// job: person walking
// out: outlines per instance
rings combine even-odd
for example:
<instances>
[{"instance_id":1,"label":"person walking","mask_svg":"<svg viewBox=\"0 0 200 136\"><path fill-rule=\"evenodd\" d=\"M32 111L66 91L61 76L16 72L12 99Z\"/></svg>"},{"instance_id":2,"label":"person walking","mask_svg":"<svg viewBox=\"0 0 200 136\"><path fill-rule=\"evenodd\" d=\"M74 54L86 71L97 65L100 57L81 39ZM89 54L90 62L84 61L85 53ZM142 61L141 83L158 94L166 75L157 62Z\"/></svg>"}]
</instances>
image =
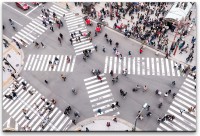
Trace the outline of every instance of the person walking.
<instances>
[{"instance_id":1,"label":"person walking","mask_svg":"<svg viewBox=\"0 0 200 136\"><path fill-rule=\"evenodd\" d=\"M101 81L102 83L102 76L101 78L98 74L97 77L97 79Z\"/></svg>"},{"instance_id":2,"label":"person walking","mask_svg":"<svg viewBox=\"0 0 200 136\"><path fill-rule=\"evenodd\" d=\"M74 118L72 121L72 122L75 126L76 124L76 122Z\"/></svg>"},{"instance_id":3,"label":"person walking","mask_svg":"<svg viewBox=\"0 0 200 136\"><path fill-rule=\"evenodd\" d=\"M140 52L141 55L143 51L143 46L141 47L139 52Z\"/></svg>"},{"instance_id":4,"label":"person walking","mask_svg":"<svg viewBox=\"0 0 200 136\"><path fill-rule=\"evenodd\" d=\"M97 111L100 115L102 111L103 110L99 109Z\"/></svg>"},{"instance_id":5,"label":"person walking","mask_svg":"<svg viewBox=\"0 0 200 136\"><path fill-rule=\"evenodd\" d=\"M89 132L89 130L86 126L86 132Z\"/></svg>"},{"instance_id":6,"label":"person walking","mask_svg":"<svg viewBox=\"0 0 200 136\"><path fill-rule=\"evenodd\" d=\"M31 120L29 116L25 116L25 117L27 120Z\"/></svg>"},{"instance_id":7,"label":"person walking","mask_svg":"<svg viewBox=\"0 0 200 136\"><path fill-rule=\"evenodd\" d=\"M105 54L105 47L103 45L103 50L102 50Z\"/></svg>"},{"instance_id":8,"label":"person walking","mask_svg":"<svg viewBox=\"0 0 200 136\"><path fill-rule=\"evenodd\" d=\"M115 103L116 106L120 107L119 102L117 100Z\"/></svg>"},{"instance_id":9,"label":"person walking","mask_svg":"<svg viewBox=\"0 0 200 136\"><path fill-rule=\"evenodd\" d=\"M186 111L184 109L180 109L181 117L182 115L182 113Z\"/></svg>"},{"instance_id":10,"label":"person walking","mask_svg":"<svg viewBox=\"0 0 200 136\"><path fill-rule=\"evenodd\" d=\"M114 109L115 107L114 103L113 105L112 103L111 108Z\"/></svg>"},{"instance_id":11,"label":"person walking","mask_svg":"<svg viewBox=\"0 0 200 136\"><path fill-rule=\"evenodd\" d=\"M70 58L71 57L67 56L67 63L70 63Z\"/></svg>"},{"instance_id":12,"label":"person walking","mask_svg":"<svg viewBox=\"0 0 200 136\"><path fill-rule=\"evenodd\" d=\"M147 91L147 87L148 86L144 85L144 91L143 92Z\"/></svg>"},{"instance_id":13,"label":"person walking","mask_svg":"<svg viewBox=\"0 0 200 136\"><path fill-rule=\"evenodd\" d=\"M22 111L24 114L25 116L28 112L28 110L24 109L22 109Z\"/></svg>"},{"instance_id":14,"label":"person walking","mask_svg":"<svg viewBox=\"0 0 200 136\"><path fill-rule=\"evenodd\" d=\"M62 40L63 40L63 34L61 32L59 35Z\"/></svg>"},{"instance_id":15,"label":"person walking","mask_svg":"<svg viewBox=\"0 0 200 136\"><path fill-rule=\"evenodd\" d=\"M37 107L35 108L39 110L39 104L38 106L35 102L34 105Z\"/></svg>"},{"instance_id":16,"label":"person walking","mask_svg":"<svg viewBox=\"0 0 200 136\"><path fill-rule=\"evenodd\" d=\"M94 47L96 52L97 52L97 45L95 43Z\"/></svg>"},{"instance_id":17,"label":"person walking","mask_svg":"<svg viewBox=\"0 0 200 136\"><path fill-rule=\"evenodd\" d=\"M66 4L66 9L69 9L69 7L67 3Z\"/></svg>"},{"instance_id":18,"label":"person walking","mask_svg":"<svg viewBox=\"0 0 200 136\"><path fill-rule=\"evenodd\" d=\"M109 43L110 41L110 45L112 45L112 40L110 38Z\"/></svg>"},{"instance_id":19,"label":"person walking","mask_svg":"<svg viewBox=\"0 0 200 136\"><path fill-rule=\"evenodd\" d=\"M111 70L110 73L111 76L115 75L113 74L113 70Z\"/></svg>"},{"instance_id":20,"label":"person walking","mask_svg":"<svg viewBox=\"0 0 200 136\"><path fill-rule=\"evenodd\" d=\"M14 98L10 95L4 95L5 97L12 100Z\"/></svg>"},{"instance_id":21,"label":"person walking","mask_svg":"<svg viewBox=\"0 0 200 136\"><path fill-rule=\"evenodd\" d=\"M49 81L45 80L45 83L48 84L48 82Z\"/></svg>"},{"instance_id":22,"label":"person walking","mask_svg":"<svg viewBox=\"0 0 200 136\"><path fill-rule=\"evenodd\" d=\"M50 29L53 33L54 31L54 30L53 26L50 26Z\"/></svg>"},{"instance_id":23,"label":"person walking","mask_svg":"<svg viewBox=\"0 0 200 136\"><path fill-rule=\"evenodd\" d=\"M72 39L74 39L74 36L72 32L71 35Z\"/></svg>"},{"instance_id":24,"label":"person walking","mask_svg":"<svg viewBox=\"0 0 200 136\"><path fill-rule=\"evenodd\" d=\"M108 127L110 127L110 122L107 122L106 125Z\"/></svg>"},{"instance_id":25,"label":"person walking","mask_svg":"<svg viewBox=\"0 0 200 136\"><path fill-rule=\"evenodd\" d=\"M61 76L61 77L65 82L66 80L66 75L65 77L62 73Z\"/></svg>"},{"instance_id":26,"label":"person walking","mask_svg":"<svg viewBox=\"0 0 200 136\"><path fill-rule=\"evenodd\" d=\"M61 39L62 38L58 37L58 40L61 45Z\"/></svg>"},{"instance_id":27,"label":"person walking","mask_svg":"<svg viewBox=\"0 0 200 136\"><path fill-rule=\"evenodd\" d=\"M71 37L70 40L72 46L73 41Z\"/></svg>"},{"instance_id":28,"label":"person walking","mask_svg":"<svg viewBox=\"0 0 200 136\"><path fill-rule=\"evenodd\" d=\"M131 51L129 51L128 54L131 58Z\"/></svg>"},{"instance_id":29,"label":"person walking","mask_svg":"<svg viewBox=\"0 0 200 136\"><path fill-rule=\"evenodd\" d=\"M41 42L42 48L45 48L44 44Z\"/></svg>"},{"instance_id":30,"label":"person walking","mask_svg":"<svg viewBox=\"0 0 200 136\"><path fill-rule=\"evenodd\" d=\"M18 98L17 94L13 89L12 93L13 97L17 97Z\"/></svg>"},{"instance_id":31,"label":"person walking","mask_svg":"<svg viewBox=\"0 0 200 136\"><path fill-rule=\"evenodd\" d=\"M107 33L106 32L104 36L107 40L108 36Z\"/></svg>"}]
</instances>

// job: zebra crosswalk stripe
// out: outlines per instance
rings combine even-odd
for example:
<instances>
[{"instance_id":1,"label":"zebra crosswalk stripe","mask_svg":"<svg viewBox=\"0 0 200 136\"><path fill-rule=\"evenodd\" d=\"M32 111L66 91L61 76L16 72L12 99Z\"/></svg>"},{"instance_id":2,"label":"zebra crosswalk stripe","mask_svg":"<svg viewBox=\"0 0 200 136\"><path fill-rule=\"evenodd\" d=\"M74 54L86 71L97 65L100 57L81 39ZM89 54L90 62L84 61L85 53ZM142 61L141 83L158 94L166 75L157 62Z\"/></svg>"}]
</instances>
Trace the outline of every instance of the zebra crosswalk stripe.
<instances>
[{"instance_id":1,"label":"zebra crosswalk stripe","mask_svg":"<svg viewBox=\"0 0 200 136\"><path fill-rule=\"evenodd\" d=\"M101 82L98 80L96 76L94 76L84 79L85 84L88 95L88 97L89 97L93 112L95 113L95 116L97 116L110 113L113 111L117 110L117 108L112 109L111 106L111 105L115 103L114 101L114 97L112 95L111 89L109 89L109 87L108 83L104 74L100 74L100 77L101 75L103 81ZM97 110L100 109L102 110L102 112L101 114L97 113ZM121 114L118 112L113 114L118 115ZM114 60L116 59L114 58L113 58Z\"/></svg>"},{"instance_id":2,"label":"zebra crosswalk stripe","mask_svg":"<svg viewBox=\"0 0 200 136\"><path fill-rule=\"evenodd\" d=\"M37 63L39 59L39 55L37 55L35 61L34 65L33 63L32 72L34 70Z\"/></svg>"},{"instance_id":3,"label":"zebra crosswalk stripe","mask_svg":"<svg viewBox=\"0 0 200 136\"><path fill-rule=\"evenodd\" d=\"M161 122L158 127L157 130L162 131L166 131L164 130L171 131L195 131L196 129L196 115L194 115L190 112L187 112L188 108L192 107L192 106L196 105L196 97L195 99L196 93L194 89L195 82L194 80L190 80L192 81L187 83L186 82L191 79L190 76L187 76L179 91L175 97L175 98L167 111L168 114L176 116L174 117L176 118L172 121L171 122L167 121ZM180 112L181 109L185 110L185 112ZM171 68L174 69L174 67ZM171 66L173 66L172 64Z\"/></svg>"},{"instance_id":4,"label":"zebra crosswalk stripe","mask_svg":"<svg viewBox=\"0 0 200 136\"><path fill-rule=\"evenodd\" d=\"M142 75L145 75L145 61L144 63L145 59L146 58L142 58Z\"/></svg>"},{"instance_id":5,"label":"zebra crosswalk stripe","mask_svg":"<svg viewBox=\"0 0 200 136\"><path fill-rule=\"evenodd\" d=\"M150 69L149 62L149 58L147 58L147 75L150 75Z\"/></svg>"},{"instance_id":6,"label":"zebra crosswalk stripe","mask_svg":"<svg viewBox=\"0 0 200 136\"><path fill-rule=\"evenodd\" d=\"M28 70L30 70L32 66L33 62L33 60L34 60L36 55L33 55L29 65Z\"/></svg>"},{"instance_id":7,"label":"zebra crosswalk stripe","mask_svg":"<svg viewBox=\"0 0 200 136\"><path fill-rule=\"evenodd\" d=\"M63 55L34 55L30 54L28 57L27 61L25 65L24 70L39 71L60 71L73 72L74 67L76 59L76 56L72 57L73 56L69 56L71 61L68 64L67 62L66 59L67 61L67 56ZM53 70L49 64L49 60L50 61L54 64L54 60L56 56L59 60L58 64L54 65ZM66 66L66 62L67 64Z\"/></svg>"},{"instance_id":8,"label":"zebra crosswalk stripe","mask_svg":"<svg viewBox=\"0 0 200 136\"><path fill-rule=\"evenodd\" d=\"M37 111L33 108L33 103L35 103L38 105L40 110L43 106L43 102L41 101L40 100L41 94L37 91L32 95L29 94L28 91L33 89L33 88L28 82L27 87L27 91L23 91L22 89L22 85L21 84L17 90L16 88L16 91L18 98L14 100L9 100L9 102L5 103L8 99L3 99L3 104L4 102L3 108L12 116L14 120L18 122L19 125L23 126L27 125L32 128L32 131L42 131L42 128L39 126L43 118L47 117L48 113L45 113L41 118ZM68 116L67 119L58 108L54 108L54 105L51 107L55 109L53 111L55 114L53 117L52 114L48 115L53 118L55 120L50 120L45 129L47 130L49 128L52 130L58 131L62 130L62 128L66 130L71 124L71 120ZM26 119L25 120L25 116L22 111L23 108L28 109L28 113L25 115L27 116L31 119L30 121ZM4 92L5 94L10 92L10 88L14 85L13 84ZM20 77L20 78L16 79L19 81L20 84L25 80Z\"/></svg>"},{"instance_id":9,"label":"zebra crosswalk stripe","mask_svg":"<svg viewBox=\"0 0 200 136\"><path fill-rule=\"evenodd\" d=\"M132 73L131 72L131 58L128 58L128 74Z\"/></svg>"},{"instance_id":10,"label":"zebra crosswalk stripe","mask_svg":"<svg viewBox=\"0 0 200 136\"><path fill-rule=\"evenodd\" d=\"M37 66L36 70L37 72L43 59L43 55L42 54L40 59L39 57L39 62Z\"/></svg>"},{"instance_id":11,"label":"zebra crosswalk stripe","mask_svg":"<svg viewBox=\"0 0 200 136\"><path fill-rule=\"evenodd\" d=\"M108 73L109 72L112 70L112 59L114 58L110 57L109 69Z\"/></svg>"},{"instance_id":12,"label":"zebra crosswalk stripe","mask_svg":"<svg viewBox=\"0 0 200 136\"><path fill-rule=\"evenodd\" d=\"M64 62L63 61L64 55L61 55L60 62L58 66L57 72L58 71L60 71L61 66Z\"/></svg>"},{"instance_id":13,"label":"zebra crosswalk stripe","mask_svg":"<svg viewBox=\"0 0 200 136\"><path fill-rule=\"evenodd\" d=\"M116 73L117 60L117 57L114 57L114 73Z\"/></svg>"},{"instance_id":14,"label":"zebra crosswalk stripe","mask_svg":"<svg viewBox=\"0 0 200 136\"><path fill-rule=\"evenodd\" d=\"M164 62L163 58L161 58L161 64L162 76L165 76L165 73Z\"/></svg>"},{"instance_id":15,"label":"zebra crosswalk stripe","mask_svg":"<svg viewBox=\"0 0 200 136\"><path fill-rule=\"evenodd\" d=\"M146 75L165 76L176 76L175 71L176 70L178 74L178 70L175 69L173 65L174 65L174 62L172 60L170 64L168 59L160 58L148 58L141 57L143 58L137 57L123 57L123 58L122 62L121 59L117 57L115 57L109 56L111 57L106 56L105 58L104 73L110 72L112 69L114 74L118 73L119 75L121 72L121 67L122 69L122 70L127 69L127 73L129 74L140 75ZM183 75L177 74L177 76L186 76L184 75ZM193 81L187 80L186 85L188 82L192 82ZM171 75L170 73L171 70Z\"/></svg>"},{"instance_id":16,"label":"zebra crosswalk stripe","mask_svg":"<svg viewBox=\"0 0 200 136\"><path fill-rule=\"evenodd\" d=\"M133 64L132 66L133 70L132 68L133 71L134 76L135 74L135 56L133 59Z\"/></svg>"},{"instance_id":17,"label":"zebra crosswalk stripe","mask_svg":"<svg viewBox=\"0 0 200 136\"><path fill-rule=\"evenodd\" d=\"M108 56L106 56L105 62L104 73L107 73L108 61Z\"/></svg>"},{"instance_id":18,"label":"zebra crosswalk stripe","mask_svg":"<svg viewBox=\"0 0 200 136\"><path fill-rule=\"evenodd\" d=\"M24 68L24 70L26 70L29 63L29 61L31 57L31 55L29 55L25 65Z\"/></svg>"},{"instance_id":19,"label":"zebra crosswalk stripe","mask_svg":"<svg viewBox=\"0 0 200 136\"><path fill-rule=\"evenodd\" d=\"M46 60L47 59L47 55L45 55L43 61L42 65L41 66L40 71L42 71L45 65L45 62L47 63L46 65L48 65L48 63Z\"/></svg>"}]
</instances>

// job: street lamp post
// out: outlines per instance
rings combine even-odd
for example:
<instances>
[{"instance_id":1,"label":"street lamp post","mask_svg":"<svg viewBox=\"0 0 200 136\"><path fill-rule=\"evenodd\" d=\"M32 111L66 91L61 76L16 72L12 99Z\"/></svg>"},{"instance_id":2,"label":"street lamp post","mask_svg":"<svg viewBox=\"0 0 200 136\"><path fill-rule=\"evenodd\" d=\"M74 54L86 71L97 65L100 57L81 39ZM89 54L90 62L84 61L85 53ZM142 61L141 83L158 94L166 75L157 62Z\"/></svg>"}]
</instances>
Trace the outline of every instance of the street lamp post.
<instances>
[{"instance_id":1,"label":"street lamp post","mask_svg":"<svg viewBox=\"0 0 200 136\"><path fill-rule=\"evenodd\" d=\"M137 131L136 130L137 121L142 112L148 105L149 104L145 103L142 108L140 112L138 114L135 121L133 131Z\"/></svg>"}]
</instances>

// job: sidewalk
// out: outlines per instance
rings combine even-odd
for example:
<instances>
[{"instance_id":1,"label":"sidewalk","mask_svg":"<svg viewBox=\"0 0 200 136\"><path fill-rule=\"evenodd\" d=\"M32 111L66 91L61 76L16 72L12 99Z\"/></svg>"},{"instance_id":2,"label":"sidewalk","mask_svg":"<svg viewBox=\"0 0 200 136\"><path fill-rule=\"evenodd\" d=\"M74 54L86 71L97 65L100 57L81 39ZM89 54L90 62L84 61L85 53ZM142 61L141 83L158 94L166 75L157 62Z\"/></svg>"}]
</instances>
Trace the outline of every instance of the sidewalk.
<instances>
[{"instance_id":1,"label":"sidewalk","mask_svg":"<svg viewBox=\"0 0 200 136\"><path fill-rule=\"evenodd\" d=\"M172 59L174 59L181 63L187 64L193 66L197 65L196 64L197 56L197 49L195 44L194 51L194 58L192 62L190 62L186 63L185 61L189 54L189 50L187 53L179 54L180 51L178 49L175 56L172 54L171 55ZM189 45L189 49L191 48L192 44L191 45L191 40L193 36L196 37L196 25L193 25L192 29L189 34L184 37L185 43L186 41L185 47L188 43ZM130 23L130 27L127 29L131 29L132 23L138 21L137 14L132 14L134 17L133 22L131 22L131 17L127 13L125 17L125 18L120 21L119 21L118 25L122 24L120 23L127 24L128 20ZM83 6L74 6L76 5L72 2L68 2L68 3L70 10L71 11L75 13L79 13L80 16L87 16L84 14L82 14L81 10ZM168 46L168 50L169 50L174 39L175 35L175 31L171 33L170 29L167 33L167 34L169 38ZM116 17L112 20L110 20L110 17L107 17L103 19L108 23L108 27L112 29L113 29L114 23L116 23ZM109 8L106 9L105 6L105 2L100 2L100 3L95 5L95 8L98 13L103 7L106 11L108 9L109 11ZM191 10L192 10L192 12L191 19L196 18L196 6L194 5ZM66 9L65 3L63 2L61 3L56 3L60 6ZM156 51L157 47L150 46L146 45L149 47L150 47ZM168 11L172 6L171 4L167 6ZM155 18L155 14L151 15L149 16L154 19ZM130 37L140 42L142 41L138 39L135 39L134 37ZM165 55L164 50L160 50L163 55ZM146 26L146 30L148 30L151 28L147 27ZM158 37L155 41L156 44L158 40ZM187 19L186 22L192 22ZM141 12L139 13L145 14L145 12ZM159 17L163 16L161 15L161 13ZM178 39L178 36L175 38ZM125 7L124 5L123 7ZM122 16L122 13L121 14Z\"/></svg>"},{"instance_id":2,"label":"sidewalk","mask_svg":"<svg viewBox=\"0 0 200 136\"><path fill-rule=\"evenodd\" d=\"M4 57L12 66L13 67L5 65L4 61L2 62L3 72L3 90L4 90L13 82L13 78L11 77L11 73L15 73L15 69L16 70L16 74L19 74L21 72L22 68L24 61L23 63L24 55L23 50L18 48L15 44L15 43L5 36L3 34L3 39L6 39L8 41L9 45L8 46L10 47L5 48L4 44L3 46L2 44L3 48L3 56L2 61ZM5 67L5 71L4 69Z\"/></svg>"},{"instance_id":3,"label":"sidewalk","mask_svg":"<svg viewBox=\"0 0 200 136\"><path fill-rule=\"evenodd\" d=\"M134 128L133 124L130 123L122 119L117 117L117 122L115 122L111 119L115 118L111 116L99 116L95 117L89 118L80 122L74 126L69 129L69 131L86 131L86 126L89 130L90 131L132 131L133 127ZM110 122L110 126L108 128L106 125L107 122ZM137 128L136 127L136 131L142 131Z\"/></svg>"}]
</instances>

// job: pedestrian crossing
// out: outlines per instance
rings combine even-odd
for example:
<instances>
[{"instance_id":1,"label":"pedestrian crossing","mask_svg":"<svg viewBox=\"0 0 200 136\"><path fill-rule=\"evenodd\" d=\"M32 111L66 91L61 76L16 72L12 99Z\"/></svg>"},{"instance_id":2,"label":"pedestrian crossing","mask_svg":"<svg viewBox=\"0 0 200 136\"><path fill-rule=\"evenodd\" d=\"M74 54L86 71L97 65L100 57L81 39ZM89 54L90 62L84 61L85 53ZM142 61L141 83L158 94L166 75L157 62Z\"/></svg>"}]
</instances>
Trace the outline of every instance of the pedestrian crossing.
<instances>
[{"instance_id":1,"label":"pedestrian crossing","mask_svg":"<svg viewBox=\"0 0 200 136\"><path fill-rule=\"evenodd\" d=\"M196 88L195 90L196 82L192 76L188 75L186 79L180 89L172 103L169 108L166 114L174 115L175 117L176 118L172 121L165 121L159 124L159 126L157 129L157 131L196 131L196 110L195 108L195 112L188 112L188 108L196 106ZM186 111L182 113L182 116L180 110L182 110L181 109Z\"/></svg>"},{"instance_id":2,"label":"pedestrian crossing","mask_svg":"<svg viewBox=\"0 0 200 136\"><path fill-rule=\"evenodd\" d=\"M33 20L19 31L13 36L12 35L12 39L15 39L18 43L23 44L20 40L21 39L28 45L30 45L34 41L47 30L47 28L43 26L40 20L36 18L36 19Z\"/></svg>"},{"instance_id":3,"label":"pedestrian crossing","mask_svg":"<svg viewBox=\"0 0 200 136\"><path fill-rule=\"evenodd\" d=\"M113 109L111 107L112 104L115 104L116 101L115 101L111 91L109 88L108 82L106 80L105 74L101 74L100 76L102 77L102 82L100 82L97 78L97 76L93 76L89 78L84 79L85 84L87 92L89 96L90 102L92 105L93 112L95 113L95 117L96 116L107 114L112 112L113 115L119 115L118 107L114 106L116 107ZM101 109L102 111L102 113L97 113L98 109Z\"/></svg>"},{"instance_id":4,"label":"pedestrian crossing","mask_svg":"<svg viewBox=\"0 0 200 136\"><path fill-rule=\"evenodd\" d=\"M178 70L174 68L175 61L163 58L152 58L146 57L148 58L142 57L124 57L121 59L117 57L107 56L106 56L105 60L104 73L109 73L112 69L114 74L121 74L122 72L122 70L127 69L128 74L139 75L145 75L164 76L186 76L183 74Z\"/></svg>"},{"instance_id":5,"label":"pedestrian crossing","mask_svg":"<svg viewBox=\"0 0 200 136\"><path fill-rule=\"evenodd\" d=\"M79 36L80 36L81 41L80 42L76 41L76 38L73 39L73 45L76 55L80 55L83 54L83 50L87 49L91 49L91 51L94 51L94 48L92 44L88 38L84 36L81 36L81 34L79 34L79 30L83 33L88 33L86 28L85 23L82 17L74 15L76 14L74 13L72 13L59 7L55 5L54 5L50 7L50 11L52 12L54 11L58 17L62 18L64 13L65 15L65 19L69 33L76 33L76 37Z\"/></svg>"},{"instance_id":6,"label":"pedestrian crossing","mask_svg":"<svg viewBox=\"0 0 200 136\"><path fill-rule=\"evenodd\" d=\"M18 98L11 100L7 98L3 97L3 107L16 122L22 127L27 126L31 128L31 131L66 131L70 126L72 122L70 118L69 117L64 115L62 111L60 111L53 103L52 105L53 111L51 112L46 112L44 109L45 103L40 99L42 95L36 90L33 95L29 94L30 89L31 90L35 90L28 82L27 85L27 91L23 90L22 87L21 82L26 81L22 78L20 77L16 80L18 80L20 84L18 89L14 90L17 94ZM43 120L48 117L49 115L49 121L43 130L41 126L40 126ZM9 88L4 91L3 90L3 95L7 94L8 95L10 94L12 89L14 85L12 84ZM26 115L31 119L29 120L26 119L24 114L21 109L28 109L28 113ZM44 114L42 115L38 114L40 110ZM38 107L38 111L34 103L40 107Z\"/></svg>"},{"instance_id":7,"label":"pedestrian crossing","mask_svg":"<svg viewBox=\"0 0 200 136\"><path fill-rule=\"evenodd\" d=\"M43 55L29 54L26 62L24 66L24 70L27 71L52 71L69 72L73 72L74 67L76 59L76 56L66 55ZM54 60L56 56L59 60L59 63L54 65L52 69L51 65L49 63L50 60L53 64L54 62ZM70 60L69 64L67 61L67 56L69 56Z\"/></svg>"}]
</instances>

